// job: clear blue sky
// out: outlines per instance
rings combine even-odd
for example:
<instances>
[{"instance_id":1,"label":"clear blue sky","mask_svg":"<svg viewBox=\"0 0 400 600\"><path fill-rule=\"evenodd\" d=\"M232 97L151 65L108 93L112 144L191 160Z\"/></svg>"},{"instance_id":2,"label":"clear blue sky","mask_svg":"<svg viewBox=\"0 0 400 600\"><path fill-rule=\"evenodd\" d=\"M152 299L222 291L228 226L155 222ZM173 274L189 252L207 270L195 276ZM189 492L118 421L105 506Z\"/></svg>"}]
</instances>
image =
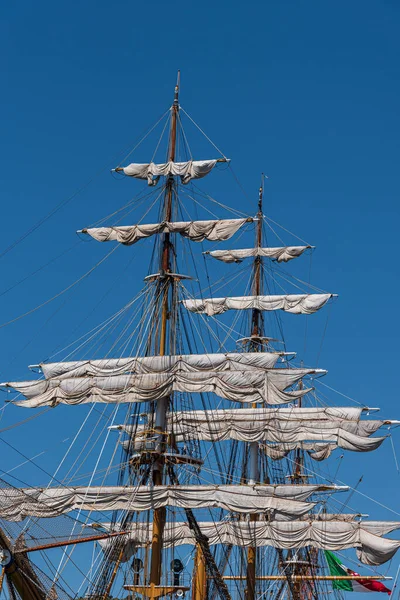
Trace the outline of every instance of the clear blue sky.
<instances>
[{"instance_id":1,"label":"clear blue sky","mask_svg":"<svg viewBox=\"0 0 400 600\"><path fill-rule=\"evenodd\" d=\"M0 325L33 308L73 282L110 250L100 245L82 243L8 293L8 288L78 242L74 232L117 209L133 195L134 182L116 182L108 172L124 153L169 106L178 67L182 71L181 103L228 157L245 191L255 202L261 170L268 174L266 213L317 247L313 257L313 284L341 295L331 312L319 364L330 371L326 383L366 404L381 407L383 417L399 418L397 364L400 328L399 309L400 286L398 274L399 180L400 5L393 0L324 2L312 0L249 2L105 2L57 3L20 1L3 7L0 23L1 79L1 156L2 230L0 254L40 219L87 182L93 182L37 230L0 259ZM0 328L1 380L28 377L27 365L42 360L70 341L71 326L87 319L75 337L108 316L138 290L138 282L130 271L97 309L96 300L109 290L110 278L127 267L129 250L117 254L69 294L16 323ZM352 486L364 472L363 492L398 510L399 483L389 442L374 455L348 455L340 475ZM29 435L38 430L42 439L26 438L25 432L9 431L7 439L31 456L48 446L42 442L57 421L54 416L29 427ZM253 212L237 186L213 173L204 188L234 208ZM391 519L396 517L355 494L351 503L373 516ZM6 410L1 424L7 426L30 415L13 407ZM316 356L326 320L321 320L313 351L306 358L309 364ZM298 338L291 336L291 349L302 351L303 329L298 328ZM149 248L135 250L139 266L147 260ZM66 438L76 425L68 417L63 424ZM22 460L8 449L7 462L13 465ZM395 449L400 450L399 438L394 436ZM149 155L134 158L145 162Z\"/></svg>"}]
</instances>

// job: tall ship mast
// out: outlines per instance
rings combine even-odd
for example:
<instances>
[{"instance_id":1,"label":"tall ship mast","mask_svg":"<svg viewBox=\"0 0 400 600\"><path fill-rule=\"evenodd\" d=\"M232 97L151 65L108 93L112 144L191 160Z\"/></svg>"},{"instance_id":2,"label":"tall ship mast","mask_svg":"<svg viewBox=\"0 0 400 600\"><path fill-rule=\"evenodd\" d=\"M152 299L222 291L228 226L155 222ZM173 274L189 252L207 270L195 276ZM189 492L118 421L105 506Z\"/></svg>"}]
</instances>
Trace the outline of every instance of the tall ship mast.
<instances>
[{"instance_id":1,"label":"tall ship mast","mask_svg":"<svg viewBox=\"0 0 400 600\"><path fill-rule=\"evenodd\" d=\"M317 289L291 275L285 264L314 250L311 245L268 244L276 232L265 212L264 174L253 209L246 201L245 213L229 208L227 199L218 202L198 184L212 172L229 168L230 160L215 147L213 159L193 159L183 121L202 131L179 103L179 74L171 107L159 122L162 132L149 163L126 162L113 169L114 175L135 186L144 179L138 195L100 224L79 230L84 238L126 246L125 253L142 244L151 250L150 266L141 290L112 316L65 349L62 360L41 362L31 367L37 377L1 384L13 406L36 410L34 422L24 418L20 426L33 429L46 410L55 409L52 415L78 411L78 426L55 472L34 485L4 474L0 494L1 592L12 600L183 598L194 600L318 599L332 593L337 597L353 590L389 592L379 566L392 560L400 545L390 534L400 528L400 521L375 521L356 511L353 491L325 470L335 450L362 453L377 450L398 421L369 418L377 409L360 404L337 406L319 385L326 370L304 364L286 345L283 332L284 313L310 316L332 303L337 295ZM239 245L233 249L224 243L236 237ZM135 224L130 213L142 210ZM155 162L162 148L164 162Z\"/></svg>"}]
</instances>

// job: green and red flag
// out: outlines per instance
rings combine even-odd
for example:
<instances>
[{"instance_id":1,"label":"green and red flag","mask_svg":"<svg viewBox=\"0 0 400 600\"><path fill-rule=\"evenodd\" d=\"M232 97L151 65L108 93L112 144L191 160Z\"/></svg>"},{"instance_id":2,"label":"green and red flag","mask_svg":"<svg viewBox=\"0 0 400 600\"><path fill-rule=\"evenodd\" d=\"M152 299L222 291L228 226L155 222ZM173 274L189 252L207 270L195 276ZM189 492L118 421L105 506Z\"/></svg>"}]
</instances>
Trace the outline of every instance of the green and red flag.
<instances>
[{"instance_id":1,"label":"green and red flag","mask_svg":"<svg viewBox=\"0 0 400 600\"><path fill-rule=\"evenodd\" d=\"M349 580L333 580L333 588L344 591L355 592L384 592L391 596L391 590L386 587L382 582L370 579L363 579L361 575L360 578ZM359 576L359 574L353 571L341 563L341 561L331 551L325 551L325 555L331 575L334 576Z\"/></svg>"}]
</instances>

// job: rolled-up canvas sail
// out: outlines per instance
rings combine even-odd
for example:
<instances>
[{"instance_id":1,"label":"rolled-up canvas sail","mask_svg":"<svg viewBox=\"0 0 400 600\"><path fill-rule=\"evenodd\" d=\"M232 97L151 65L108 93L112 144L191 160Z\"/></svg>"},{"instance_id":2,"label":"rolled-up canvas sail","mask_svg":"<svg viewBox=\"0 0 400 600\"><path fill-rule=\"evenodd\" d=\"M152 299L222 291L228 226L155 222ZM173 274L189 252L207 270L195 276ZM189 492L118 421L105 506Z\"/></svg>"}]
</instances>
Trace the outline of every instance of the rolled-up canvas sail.
<instances>
[{"instance_id":1,"label":"rolled-up canvas sail","mask_svg":"<svg viewBox=\"0 0 400 600\"><path fill-rule=\"evenodd\" d=\"M281 310L296 314L311 314L316 312L326 304L333 294L294 294L290 295L250 296L182 300L182 302L186 309L195 313L203 313L212 316L226 312L228 310L243 310L256 309L262 311L268 311Z\"/></svg>"},{"instance_id":2,"label":"rolled-up canvas sail","mask_svg":"<svg viewBox=\"0 0 400 600\"><path fill-rule=\"evenodd\" d=\"M216 259L226 263L241 262L243 259L257 256L270 258L279 262L287 262L302 255L306 250L311 248L311 246L286 246L284 247L269 247L265 248L259 247L245 249L229 250L218 250L206 252L205 253Z\"/></svg>"},{"instance_id":3,"label":"rolled-up canvas sail","mask_svg":"<svg viewBox=\"0 0 400 600\"><path fill-rule=\"evenodd\" d=\"M380 565L392 558L400 546L400 540L391 540L380 537L400 528L400 522L324 520L311 520L309 521L244 521L200 522L199 527L203 535L207 536L209 545L226 544L244 547L263 547L268 546L286 550L302 548L308 546L319 549L338 551L357 547L360 560L367 565ZM129 560L138 547L146 546L152 540L152 525L147 523L131 523L129 527L129 532L121 541L103 540L99 543L105 552L113 557L113 548L117 543L119 554L121 551L121 542L124 546L124 560ZM187 522L166 522L163 539L164 547L184 545L196 545L196 539Z\"/></svg>"},{"instance_id":4,"label":"rolled-up canvas sail","mask_svg":"<svg viewBox=\"0 0 400 600\"><path fill-rule=\"evenodd\" d=\"M24 395L26 400L16 400L15 404L29 408L44 406L54 406L60 403L74 405L95 402L113 403L154 401L165 397L174 392L204 393L212 392L226 399L243 403L256 402L265 402L269 404L278 404L287 403L308 393L310 388L291 391L284 390L307 375L324 374L324 370L312 369L272 369L268 371L245 371L169 373L91 377L40 380L36 381L10 382L4 385Z\"/></svg>"},{"instance_id":5,"label":"rolled-up canvas sail","mask_svg":"<svg viewBox=\"0 0 400 600\"><path fill-rule=\"evenodd\" d=\"M116 169L118 171L122 171L127 176L142 179L147 179L148 185L152 186L156 185L159 180L160 176L180 176L182 184L187 184L193 179L197 179L205 177L215 166L221 160L214 159L207 160L180 162L171 161L161 164L150 163L144 164L136 163L132 163L125 167ZM221 162L228 162L227 158Z\"/></svg>"},{"instance_id":6,"label":"rolled-up canvas sail","mask_svg":"<svg viewBox=\"0 0 400 600\"><path fill-rule=\"evenodd\" d=\"M289 455L293 451L299 449L308 453L309 457L316 461L320 462L329 458L332 452L339 447L338 444L330 442L329 443L313 442L300 442L296 443L290 443L260 444L260 450L273 460L281 460ZM356 446L353 448L347 448L348 450L359 451Z\"/></svg>"},{"instance_id":7,"label":"rolled-up canvas sail","mask_svg":"<svg viewBox=\"0 0 400 600\"><path fill-rule=\"evenodd\" d=\"M195 509L215 507L242 513L267 512L277 512L295 517L303 515L313 508L314 504L306 501L312 494L323 492L348 491L347 486L313 485L205 485L155 486L121 487L66 487L41 489L33 488L20 489L12 488L5 488L0 496L0 517L10 521L19 521L29 516L36 517L54 517L73 510L98 511L118 510L143 511L168 506Z\"/></svg>"},{"instance_id":8,"label":"rolled-up canvas sail","mask_svg":"<svg viewBox=\"0 0 400 600\"><path fill-rule=\"evenodd\" d=\"M51 363L42 363L38 365L42 371L46 379L57 377L58 378L119 375L129 373L142 373L140 374L183 372L242 370L269 369L274 367L279 357L279 353L246 353L206 354L199 354L143 357L111 358L94 360Z\"/></svg>"},{"instance_id":9,"label":"rolled-up canvas sail","mask_svg":"<svg viewBox=\"0 0 400 600\"><path fill-rule=\"evenodd\" d=\"M385 424L390 425L393 421L373 420L360 420L362 409L349 407L337 408L318 407L312 408L296 408L277 409L265 408L255 408L182 411L176 411L167 414L167 428L176 435L189 436L193 434L206 441L219 441L225 439L238 439L244 441L258 441L264 433L270 430L279 434L290 434L299 431L309 432L318 431L329 433L338 428L358 436L368 437ZM128 433L132 433L132 426L128 425L120 427Z\"/></svg>"},{"instance_id":10,"label":"rolled-up canvas sail","mask_svg":"<svg viewBox=\"0 0 400 600\"><path fill-rule=\"evenodd\" d=\"M168 432L173 432L174 438L177 443L182 442L189 438L210 442L219 442L232 439L248 442L271 442L283 444L298 444L305 441L334 442L340 447L360 452L374 450L380 446L386 437L374 438L368 437L388 422L380 421L366 421L358 422L333 420L329 421L289 421L273 419L252 418L251 414L241 416L236 414L226 415L226 419L213 420L213 411L205 411L205 419L196 421L196 417L186 416L182 417L179 412L168 416L166 428ZM139 444L145 438L148 427L144 425L134 426L127 425L118 427L135 438ZM263 409L252 409L257 412ZM237 409L237 413L243 412ZM199 411L194 411L198 415Z\"/></svg>"},{"instance_id":11,"label":"rolled-up canvas sail","mask_svg":"<svg viewBox=\"0 0 400 600\"><path fill-rule=\"evenodd\" d=\"M223 241L230 238L245 224L254 220L251 218L244 218L240 219L228 219L181 222L165 222L153 224L142 224L127 226L88 228L83 229L82 233L89 235L97 241L103 242L110 241L116 241L124 245L132 245L140 240L157 234L166 233L177 233L195 242L201 242L205 240L214 241Z\"/></svg>"}]
</instances>

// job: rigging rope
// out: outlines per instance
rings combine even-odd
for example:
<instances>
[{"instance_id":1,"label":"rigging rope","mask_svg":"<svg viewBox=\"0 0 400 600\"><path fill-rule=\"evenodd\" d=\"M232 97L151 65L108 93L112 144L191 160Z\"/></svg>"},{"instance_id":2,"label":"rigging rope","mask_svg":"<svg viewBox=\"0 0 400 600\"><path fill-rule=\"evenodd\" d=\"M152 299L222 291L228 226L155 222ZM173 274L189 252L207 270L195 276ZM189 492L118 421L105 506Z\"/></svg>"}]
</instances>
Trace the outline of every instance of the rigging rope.
<instances>
[{"instance_id":1,"label":"rigging rope","mask_svg":"<svg viewBox=\"0 0 400 600\"><path fill-rule=\"evenodd\" d=\"M83 275L74 282L55 295L51 298L47 300L19 316L12 319L4 323L0 324L0 329L5 327L18 321L26 316L30 315L59 297L71 289L87 277L115 251L119 246L115 246L108 254L99 261L92 267Z\"/></svg>"},{"instance_id":2,"label":"rigging rope","mask_svg":"<svg viewBox=\"0 0 400 600\"><path fill-rule=\"evenodd\" d=\"M232 600L227 586L218 568L208 542L208 537L203 534L191 509L185 508L185 512L188 522L189 528L193 531L196 541L199 545L203 554L205 561L206 569L213 580L215 585L222 600ZM169 465L168 470L171 481L174 485L179 485L179 481L171 465Z\"/></svg>"}]
</instances>

